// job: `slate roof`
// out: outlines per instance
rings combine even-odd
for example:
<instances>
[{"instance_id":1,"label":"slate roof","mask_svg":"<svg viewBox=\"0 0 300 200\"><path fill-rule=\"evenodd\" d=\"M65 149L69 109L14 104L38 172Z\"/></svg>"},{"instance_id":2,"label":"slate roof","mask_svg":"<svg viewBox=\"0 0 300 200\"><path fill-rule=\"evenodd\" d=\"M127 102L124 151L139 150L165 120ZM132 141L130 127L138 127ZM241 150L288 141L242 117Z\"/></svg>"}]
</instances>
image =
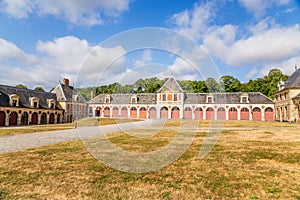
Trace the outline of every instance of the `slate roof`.
<instances>
[{"instance_id":1,"label":"slate roof","mask_svg":"<svg viewBox=\"0 0 300 200\"><path fill-rule=\"evenodd\" d=\"M75 102L83 103L87 103L87 101L85 99L74 87L62 84L63 83L59 83L59 84L49 92L54 93L55 93L58 101Z\"/></svg>"},{"instance_id":2,"label":"slate roof","mask_svg":"<svg viewBox=\"0 0 300 200\"><path fill-rule=\"evenodd\" d=\"M285 81L285 85L284 88L300 88L300 69L298 69L290 76L289 77L287 81Z\"/></svg>"},{"instance_id":3,"label":"slate roof","mask_svg":"<svg viewBox=\"0 0 300 200\"><path fill-rule=\"evenodd\" d=\"M262 94L263 93L255 92L245 93L241 92L237 92L235 93L210 93L212 94L204 93L186 93L184 103L189 104L204 103L202 104L206 103L207 96L212 96L213 98L213 103L216 104L239 104L242 96L246 93L248 95L248 99L250 104L270 104L274 103L273 100Z\"/></svg>"},{"instance_id":4,"label":"slate roof","mask_svg":"<svg viewBox=\"0 0 300 200\"><path fill-rule=\"evenodd\" d=\"M23 89L4 85L0 85L0 106L10 107L9 100L9 96L14 94L18 96L19 96L19 107L24 108L31 108L30 97L35 97L39 98L39 108L49 109L47 99L52 99L57 100L56 95L52 93L47 92L43 92L27 89ZM56 104L56 108L54 109L62 109L59 104Z\"/></svg>"},{"instance_id":5,"label":"slate roof","mask_svg":"<svg viewBox=\"0 0 300 200\"><path fill-rule=\"evenodd\" d=\"M110 98L110 104L130 104L131 100L132 97L136 96L137 98L137 103L140 104L156 104L157 100L157 95L153 93L142 93L138 94L101 94L88 101L88 103L105 103L105 97L109 96Z\"/></svg>"},{"instance_id":6,"label":"slate roof","mask_svg":"<svg viewBox=\"0 0 300 200\"><path fill-rule=\"evenodd\" d=\"M183 93L184 92L183 90L178 83L175 78L172 77L168 79L164 84L157 92L159 93L163 91L171 91Z\"/></svg>"}]
</instances>

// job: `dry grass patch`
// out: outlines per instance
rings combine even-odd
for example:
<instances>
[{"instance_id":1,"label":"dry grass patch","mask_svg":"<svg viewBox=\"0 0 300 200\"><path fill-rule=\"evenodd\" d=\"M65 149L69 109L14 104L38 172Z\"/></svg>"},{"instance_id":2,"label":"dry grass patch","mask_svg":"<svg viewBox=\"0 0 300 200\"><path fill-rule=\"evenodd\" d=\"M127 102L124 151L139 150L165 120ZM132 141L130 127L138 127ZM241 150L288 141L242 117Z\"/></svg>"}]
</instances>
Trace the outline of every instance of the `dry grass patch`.
<instances>
[{"instance_id":1,"label":"dry grass patch","mask_svg":"<svg viewBox=\"0 0 300 200\"><path fill-rule=\"evenodd\" d=\"M292 199L296 200L300 198L300 142L294 139L300 138L298 128L290 129L294 135L293 139L288 137L288 133L279 135L276 127L267 131L258 129L255 131L235 131L227 130L223 132L210 154L203 159L198 158L199 149L206 134L199 131L189 149L174 163L157 171L143 174L134 174L121 172L110 168L93 158L80 141L70 142L0 155L1 162L0 167L0 199L7 199ZM110 140L115 144L129 151L142 152L147 152L163 146L171 140L176 133L174 129L170 130L166 128L150 138L136 138L122 133L118 133L109 135ZM145 131L156 131L155 130L140 130L141 134ZM251 134L257 137L246 137Z\"/></svg>"}]
</instances>

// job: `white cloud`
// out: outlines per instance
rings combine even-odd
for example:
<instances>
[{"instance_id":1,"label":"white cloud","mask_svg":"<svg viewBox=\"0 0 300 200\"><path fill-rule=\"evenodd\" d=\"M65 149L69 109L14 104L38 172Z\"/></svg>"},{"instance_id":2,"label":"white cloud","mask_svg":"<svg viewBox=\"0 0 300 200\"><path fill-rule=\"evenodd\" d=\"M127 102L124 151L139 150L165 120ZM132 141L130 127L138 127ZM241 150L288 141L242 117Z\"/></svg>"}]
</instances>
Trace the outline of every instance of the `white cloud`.
<instances>
[{"instance_id":1,"label":"white cloud","mask_svg":"<svg viewBox=\"0 0 300 200\"><path fill-rule=\"evenodd\" d=\"M16 18L27 18L31 14L35 13L41 16L46 15L51 15L76 25L90 26L100 24L102 24L106 17L110 17L114 18L117 17L125 11L128 10L130 0L107 0L95 1L73 0L63 0L65 1L57 0L3 0L0 4L2 8L2 12L5 12Z\"/></svg>"},{"instance_id":2,"label":"white cloud","mask_svg":"<svg viewBox=\"0 0 300 200\"><path fill-rule=\"evenodd\" d=\"M151 62L152 60L152 51L149 49L147 49L143 51L142 55L141 60L134 60L133 64L135 68L136 67L143 66L147 63Z\"/></svg>"},{"instance_id":3,"label":"white cloud","mask_svg":"<svg viewBox=\"0 0 300 200\"><path fill-rule=\"evenodd\" d=\"M245 7L247 11L253 13L256 18L257 18L261 17L265 15L267 9L274 5L276 6L280 6L288 4L291 0L239 0L239 1L243 7Z\"/></svg>"},{"instance_id":4,"label":"white cloud","mask_svg":"<svg viewBox=\"0 0 300 200\"><path fill-rule=\"evenodd\" d=\"M212 2L208 2L204 4L194 4L194 6L192 10L185 10L181 12L172 15L170 19L171 23L174 25L174 29L185 35L197 40L202 38L204 33L207 31L208 25L214 15L213 8L214 10L214 3Z\"/></svg>"},{"instance_id":5,"label":"white cloud","mask_svg":"<svg viewBox=\"0 0 300 200\"><path fill-rule=\"evenodd\" d=\"M231 66L238 66L249 65L260 66L282 61L291 58L300 54L300 29L299 25L296 25L292 27L278 27L267 30L262 33L253 35L248 38L237 40L229 44L217 34L218 30L209 35L204 38L204 45L207 50L212 54L216 56L220 59L224 61Z\"/></svg>"},{"instance_id":6,"label":"white cloud","mask_svg":"<svg viewBox=\"0 0 300 200\"><path fill-rule=\"evenodd\" d=\"M75 37L68 36L66 37L58 38L53 41L45 41L47 42L38 41L36 47L37 52L35 56L27 54L12 43L2 39L0 39L0 77L2 84L15 85L21 83L26 85L32 88L38 85L49 89L59 82L57 81L65 77L69 78L71 82L77 82L77 86L82 86L79 84L91 84L95 85L100 77L102 76L101 82L113 82L116 78L118 74L123 74L126 70L124 55L125 51L122 47L118 46L110 48L105 48L98 46L92 46L85 40L81 40Z\"/></svg>"}]
</instances>

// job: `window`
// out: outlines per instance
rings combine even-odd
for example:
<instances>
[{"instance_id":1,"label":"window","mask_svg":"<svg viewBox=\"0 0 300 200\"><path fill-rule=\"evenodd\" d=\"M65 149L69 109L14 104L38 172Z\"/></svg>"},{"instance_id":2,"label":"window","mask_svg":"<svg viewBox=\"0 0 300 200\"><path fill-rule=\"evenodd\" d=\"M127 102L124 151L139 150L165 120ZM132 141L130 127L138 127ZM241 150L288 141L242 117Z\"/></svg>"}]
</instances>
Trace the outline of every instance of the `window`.
<instances>
[{"instance_id":1,"label":"window","mask_svg":"<svg viewBox=\"0 0 300 200\"><path fill-rule=\"evenodd\" d=\"M240 98L240 103L249 103L249 101L248 94L243 94Z\"/></svg>"},{"instance_id":2,"label":"window","mask_svg":"<svg viewBox=\"0 0 300 200\"><path fill-rule=\"evenodd\" d=\"M12 106L15 107L17 106L17 100L12 100Z\"/></svg>"},{"instance_id":3,"label":"window","mask_svg":"<svg viewBox=\"0 0 300 200\"><path fill-rule=\"evenodd\" d=\"M178 101L177 94L174 94L174 101Z\"/></svg>"},{"instance_id":4,"label":"window","mask_svg":"<svg viewBox=\"0 0 300 200\"><path fill-rule=\"evenodd\" d=\"M106 97L105 98L105 102L106 104L110 103L110 97L108 96Z\"/></svg>"},{"instance_id":5,"label":"window","mask_svg":"<svg viewBox=\"0 0 300 200\"><path fill-rule=\"evenodd\" d=\"M15 95L17 94L13 94L11 95L10 96L10 105L14 107L20 106L19 105L19 96Z\"/></svg>"},{"instance_id":6,"label":"window","mask_svg":"<svg viewBox=\"0 0 300 200\"><path fill-rule=\"evenodd\" d=\"M36 108L40 107L39 106L39 98L35 97L30 97L30 101L31 107ZM48 106L50 107L49 100L48 102Z\"/></svg>"},{"instance_id":7,"label":"window","mask_svg":"<svg viewBox=\"0 0 300 200\"><path fill-rule=\"evenodd\" d=\"M166 101L166 94L163 94L163 96L162 101Z\"/></svg>"},{"instance_id":8,"label":"window","mask_svg":"<svg viewBox=\"0 0 300 200\"><path fill-rule=\"evenodd\" d=\"M135 97L131 97L131 103L133 104L137 103L137 97L133 96Z\"/></svg>"},{"instance_id":9,"label":"window","mask_svg":"<svg viewBox=\"0 0 300 200\"><path fill-rule=\"evenodd\" d=\"M38 107L38 102L33 102L33 107L36 108Z\"/></svg>"},{"instance_id":10,"label":"window","mask_svg":"<svg viewBox=\"0 0 300 200\"><path fill-rule=\"evenodd\" d=\"M213 103L213 97L212 96L208 96L207 99L207 103Z\"/></svg>"},{"instance_id":11,"label":"window","mask_svg":"<svg viewBox=\"0 0 300 200\"><path fill-rule=\"evenodd\" d=\"M242 97L242 103L247 103L247 97Z\"/></svg>"}]
</instances>

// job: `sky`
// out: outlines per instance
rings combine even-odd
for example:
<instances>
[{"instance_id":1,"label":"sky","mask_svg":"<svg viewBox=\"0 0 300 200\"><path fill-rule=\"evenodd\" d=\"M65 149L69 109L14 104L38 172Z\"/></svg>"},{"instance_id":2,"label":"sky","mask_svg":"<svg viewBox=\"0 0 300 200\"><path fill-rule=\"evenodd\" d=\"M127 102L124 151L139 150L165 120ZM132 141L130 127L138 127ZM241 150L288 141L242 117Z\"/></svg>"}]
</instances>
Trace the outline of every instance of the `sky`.
<instances>
[{"instance_id":1,"label":"sky","mask_svg":"<svg viewBox=\"0 0 300 200\"><path fill-rule=\"evenodd\" d=\"M174 76L179 79L203 80L211 76L215 78L224 75L230 75L244 82L267 75L268 71L273 68L278 68L289 76L295 70L295 66L300 66L300 0L200 0L196 1L168 0L159 1L147 0L0 0L0 84L15 86L20 83L30 88L41 86L48 91L65 78L69 78L71 83L77 87L81 87L106 84L117 82L124 84L132 83L140 78L152 77L156 76L160 78Z\"/></svg>"}]
</instances>

